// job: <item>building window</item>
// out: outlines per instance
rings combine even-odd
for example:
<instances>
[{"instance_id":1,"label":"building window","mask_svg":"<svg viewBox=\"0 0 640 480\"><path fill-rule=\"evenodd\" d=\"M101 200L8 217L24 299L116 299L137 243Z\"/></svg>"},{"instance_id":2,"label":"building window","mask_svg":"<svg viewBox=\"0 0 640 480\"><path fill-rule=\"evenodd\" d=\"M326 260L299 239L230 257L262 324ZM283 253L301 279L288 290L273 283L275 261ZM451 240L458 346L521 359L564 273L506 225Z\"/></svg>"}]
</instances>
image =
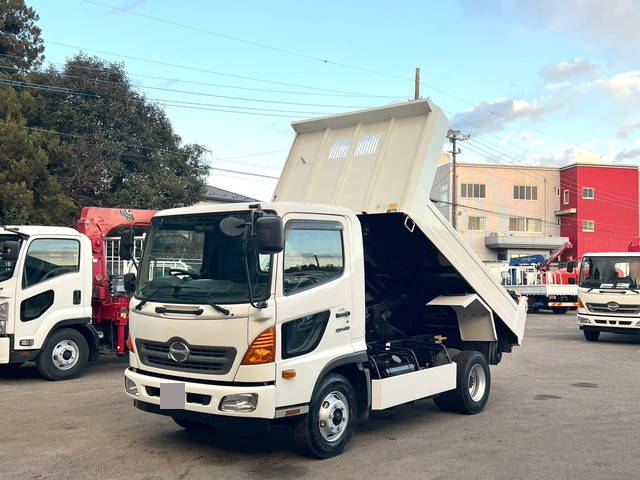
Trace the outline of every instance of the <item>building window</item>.
<instances>
[{"instance_id":1,"label":"building window","mask_svg":"<svg viewBox=\"0 0 640 480\"><path fill-rule=\"evenodd\" d=\"M556 220L557 226L561 226L561 217L557 217Z\"/></svg>"},{"instance_id":2,"label":"building window","mask_svg":"<svg viewBox=\"0 0 640 480\"><path fill-rule=\"evenodd\" d=\"M582 198L585 199L594 199L595 195L594 194L594 188L590 187L583 187L582 190Z\"/></svg>"},{"instance_id":3,"label":"building window","mask_svg":"<svg viewBox=\"0 0 640 480\"><path fill-rule=\"evenodd\" d=\"M564 190L563 195L564 195L563 199L563 203L564 205L568 205L569 203L569 190Z\"/></svg>"},{"instance_id":4,"label":"building window","mask_svg":"<svg viewBox=\"0 0 640 480\"><path fill-rule=\"evenodd\" d=\"M537 193L537 186L513 186L513 198L517 200L538 200Z\"/></svg>"},{"instance_id":5,"label":"building window","mask_svg":"<svg viewBox=\"0 0 640 480\"><path fill-rule=\"evenodd\" d=\"M538 233L542 233L542 221L538 219L519 217L513 217L509 219L509 232L519 232Z\"/></svg>"},{"instance_id":6,"label":"building window","mask_svg":"<svg viewBox=\"0 0 640 480\"><path fill-rule=\"evenodd\" d=\"M477 216L469 216L468 219L468 230L471 231L483 231L485 228L485 217Z\"/></svg>"},{"instance_id":7,"label":"building window","mask_svg":"<svg viewBox=\"0 0 640 480\"><path fill-rule=\"evenodd\" d=\"M449 188L448 184L442 184L440 187L440 202L444 202L447 203L449 199L448 197L449 193Z\"/></svg>"},{"instance_id":8,"label":"building window","mask_svg":"<svg viewBox=\"0 0 640 480\"><path fill-rule=\"evenodd\" d=\"M486 188L485 184L467 184L463 183L461 186L461 197L466 198L486 198Z\"/></svg>"},{"instance_id":9,"label":"building window","mask_svg":"<svg viewBox=\"0 0 640 480\"><path fill-rule=\"evenodd\" d=\"M594 220L583 220L582 223L582 231L585 232L594 232L595 230L595 224Z\"/></svg>"},{"instance_id":10,"label":"building window","mask_svg":"<svg viewBox=\"0 0 640 480\"><path fill-rule=\"evenodd\" d=\"M560 187L556 187L556 193L557 197L560 197L561 195L561 189Z\"/></svg>"}]
</instances>

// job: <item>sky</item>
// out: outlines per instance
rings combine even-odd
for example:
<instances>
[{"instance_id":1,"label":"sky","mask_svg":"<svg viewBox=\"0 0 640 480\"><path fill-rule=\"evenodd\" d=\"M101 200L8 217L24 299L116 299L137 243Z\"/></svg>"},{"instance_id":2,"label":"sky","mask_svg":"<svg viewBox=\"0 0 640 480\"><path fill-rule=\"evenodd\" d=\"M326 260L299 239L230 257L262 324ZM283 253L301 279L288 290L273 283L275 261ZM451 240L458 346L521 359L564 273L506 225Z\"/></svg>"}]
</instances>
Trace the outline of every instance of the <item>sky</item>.
<instances>
[{"instance_id":1,"label":"sky","mask_svg":"<svg viewBox=\"0 0 640 480\"><path fill-rule=\"evenodd\" d=\"M635 164L640 160L640 21L639 0L535 0L377 1L326 0L322 2L182 0L25 0L37 11L45 45L45 67L50 62L58 66L79 51L124 64L133 84L151 100L160 102L182 142L204 144L212 168L208 184L262 200L270 199L293 139L292 121L396 103L413 99L415 67L421 68L420 97L428 97L445 112L453 127L471 135L471 139L461 145L463 162L562 166L577 161Z\"/></svg>"}]
</instances>

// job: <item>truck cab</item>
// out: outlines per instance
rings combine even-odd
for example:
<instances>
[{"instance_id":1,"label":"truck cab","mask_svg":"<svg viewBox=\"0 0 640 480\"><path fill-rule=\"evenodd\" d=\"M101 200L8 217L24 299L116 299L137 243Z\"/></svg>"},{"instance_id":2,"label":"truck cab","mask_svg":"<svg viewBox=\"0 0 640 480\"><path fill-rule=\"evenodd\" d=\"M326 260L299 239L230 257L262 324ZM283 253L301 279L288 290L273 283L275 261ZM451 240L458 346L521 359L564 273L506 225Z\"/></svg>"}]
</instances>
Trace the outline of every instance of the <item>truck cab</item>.
<instances>
[{"instance_id":1,"label":"truck cab","mask_svg":"<svg viewBox=\"0 0 640 480\"><path fill-rule=\"evenodd\" d=\"M640 334L640 252L604 252L602 253L586 253L582 258L580 267L579 288L579 296L577 322L587 341L598 341L601 332L611 333Z\"/></svg>"},{"instance_id":2,"label":"truck cab","mask_svg":"<svg viewBox=\"0 0 640 480\"><path fill-rule=\"evenodd\" d=\"M72 378L82 371L88 360L97 357L98 334L91 325L92 312L91 307L91 247L89 239L71 228L23 226L5 226L0 229L0 344L0 365L19 365L28 360L36 360L39 371L47 378L56 379Z\"/></svg>"},{"instance_id":3,"label":"truck cab","mask_svg":"<svg viewBox=\"0 0 640 480\"><path fill-rule=\"evenodd\" d=\"M369 413L431 396L442 410L478 414L488 402L491 378L489 367L523 340L527 302L515 303L427 198L448 124L440 110L427 99L375 109L295 123L296 137L272 202L253 204L210 205L161 211L154 216L146 239L130 315L130 367L125 372L125 391L138 409L169 416L186 429L202 429L230 420L292 423L301 448L321 459L340 453L348 443L357 420L364 421ZM182 262L186 267L161 271L161 264Z\"/></svg>"}]
</instances>

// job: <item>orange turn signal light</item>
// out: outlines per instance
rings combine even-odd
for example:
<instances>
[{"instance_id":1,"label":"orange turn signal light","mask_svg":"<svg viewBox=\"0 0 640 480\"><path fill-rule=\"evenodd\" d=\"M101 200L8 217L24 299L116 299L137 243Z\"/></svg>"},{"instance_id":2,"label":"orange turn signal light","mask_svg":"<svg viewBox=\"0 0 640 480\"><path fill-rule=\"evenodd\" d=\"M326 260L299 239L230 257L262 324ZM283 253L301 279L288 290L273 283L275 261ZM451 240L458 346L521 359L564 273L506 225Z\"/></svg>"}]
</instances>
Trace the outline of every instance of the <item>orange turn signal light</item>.
<instances>
[{"instance_id":1,"label":"orange turn signal light","mask_svg":"<svg viewBox=\"0 0 640 480\"><path fill-rule=\"evenodd\" d=\"M275 362L275 327L270 327L258 335L253 341L249 347L242 361L241 365L254 365Z\"/></svg>"},{"instance_id":2,"label":"orange turn signal light","mask_svg":"<svg viewBox=\"0 0 640 480\"><path fill-rule=\"evenodd\" d=\"M127 339L126 344L127 349L131 352L135 353L136 352L133 340L131 336L130 335Z\"/></svg>"},{"instance_id":3,"label":"orange turn signal light","mask_svg":"<svg viewBox=\"0 0 640 480\"><path fill-rule=\"evenodd\" d=\"M578 297L577 303L577 307L580 308L585 308L583 303L581 299L579 298Z\"/></svg>"},{"instance_id":4,"label":"orange turn signal light","mask_svg":"<svg viewBox=\"0 0 640 480\"><path fill-rule=\"evenodd\" d=\"M287 370L283 370L282 373L282 378L287 379L295 378L296 374L296 373L295 369L289 369Z\"/></svg>"}]
</instances>

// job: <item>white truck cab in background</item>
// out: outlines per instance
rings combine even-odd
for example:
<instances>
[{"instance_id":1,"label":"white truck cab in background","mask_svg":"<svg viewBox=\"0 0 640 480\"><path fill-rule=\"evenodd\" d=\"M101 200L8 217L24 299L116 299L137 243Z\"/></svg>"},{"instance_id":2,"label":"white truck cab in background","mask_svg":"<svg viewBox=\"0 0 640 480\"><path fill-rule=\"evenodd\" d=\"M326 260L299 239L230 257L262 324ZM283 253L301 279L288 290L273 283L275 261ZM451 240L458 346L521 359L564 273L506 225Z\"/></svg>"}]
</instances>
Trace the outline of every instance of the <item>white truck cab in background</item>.
<instances>
[{"instance_id":1,"label":"white truck cab in background","mask_svg":"<svg viewBox=\"0 0 640 480\"><path fill-rule=\"evenodd\" d=\"M585 253L581 260L579 281L577 322L587 341L598 341L601 332L629 334L640 334L640 252L611 252L607 253Z\"/></svg>"},{"instance_id":2,"label":"white truck cab in background","mask_svg":"<svg viewBox=\"0 0 640 480\"><path fill-rule=\"evenodd\" d=\"M41 375L51 379L65 379L78 375L89 360L97 358L98 334L92 324L92 249L90 239L72 228L40 226L0 226L0 365L18 365L26 361L35 360Z\"/></svg>"},{"instance_id":3,"label":"white truck cab in background","mask_svg":"<svg viewBox=\"0 0 640 480\"><path fill-rule=\"evenodd\" d=\"M154 216L146 241L130 315L130 367L125 372L125 391L140 410L171 416L183 428L201 429L225 419L292 422L299 442L313 457L325 458L340 453L348 443L357 420L365 420L370 410L380 410L430 396L441 409L469 413L480 413L488 400L491 376L488 364L498 364L503 354L522 341L526 316L526 302L516 304L428 199L448 123L441 110L426 99L403 104L294 123L297 135L271 203L199 206L163 211ZM176 260L190 266L160 274L155 265Z\"/></svg>"}]
</instances>

